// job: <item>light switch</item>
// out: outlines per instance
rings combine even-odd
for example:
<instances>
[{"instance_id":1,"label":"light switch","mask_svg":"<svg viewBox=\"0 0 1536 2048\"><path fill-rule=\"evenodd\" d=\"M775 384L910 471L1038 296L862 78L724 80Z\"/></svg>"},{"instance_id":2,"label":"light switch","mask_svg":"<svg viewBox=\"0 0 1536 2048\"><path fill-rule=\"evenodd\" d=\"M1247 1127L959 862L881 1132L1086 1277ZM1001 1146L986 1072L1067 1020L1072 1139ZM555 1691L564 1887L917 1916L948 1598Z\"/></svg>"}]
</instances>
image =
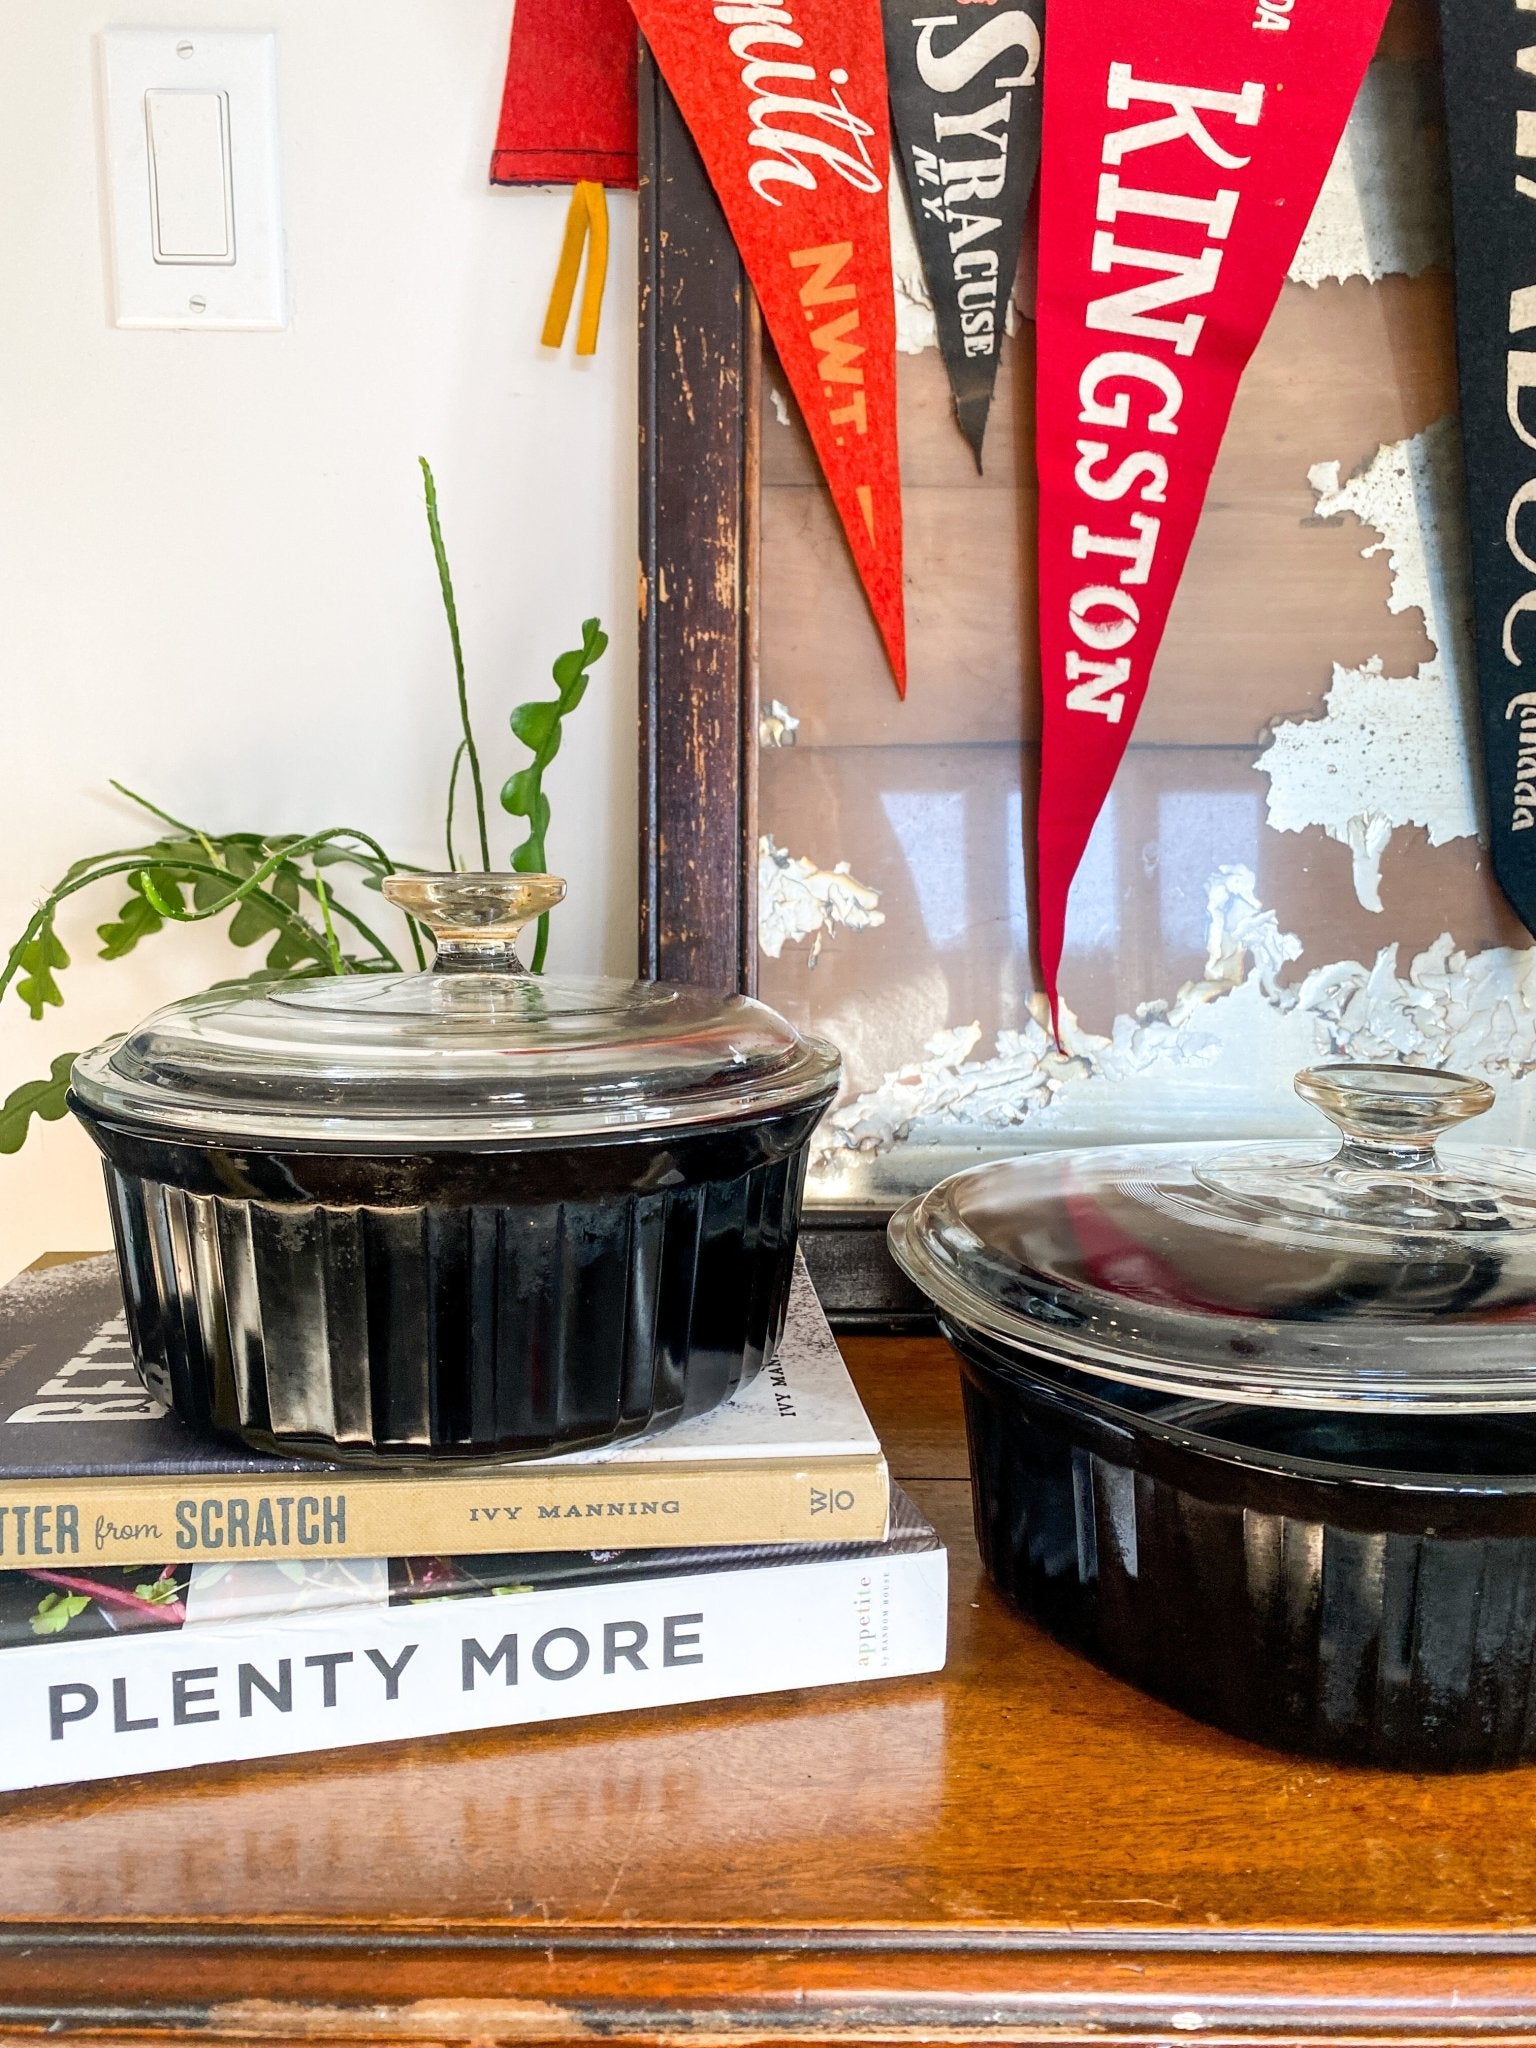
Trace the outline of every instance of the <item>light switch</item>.
<instances>
[{"instance_id":1,"label":"light switch","mask_svg":"<svg viewBox=\"0 0 1536 2048\"><path fill-rule=\"evenodd\" d=\"M228 94L152 87L145 95L151 198L151 221L155 261L164 264L207 263L228 264L235 260L233 206L230 171Z\"/></svg>"},{"instance_id":2,"label":"light switch","mask_svg":"<svg viewBox=\"0 0 1536 2048\"><path fill-rule=\"evenodd\" d=\"M270 31L113 28L101 34L104 164L110 203L115 325L130 328L282 329L287 323L278 159L275 39Z\"/></svg>"}]
</instances>

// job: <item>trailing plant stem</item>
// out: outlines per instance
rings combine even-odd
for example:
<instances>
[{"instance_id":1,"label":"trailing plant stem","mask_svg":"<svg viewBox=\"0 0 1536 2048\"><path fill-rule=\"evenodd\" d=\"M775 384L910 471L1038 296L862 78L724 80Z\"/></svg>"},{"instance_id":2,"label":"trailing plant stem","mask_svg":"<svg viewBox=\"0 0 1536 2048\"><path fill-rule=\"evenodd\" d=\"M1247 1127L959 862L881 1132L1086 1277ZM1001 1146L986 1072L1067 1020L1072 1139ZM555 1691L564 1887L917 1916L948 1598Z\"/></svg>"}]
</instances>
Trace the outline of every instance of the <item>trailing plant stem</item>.
<instances>
[{"instance_id":1,"label":"trailing plant stem","mask_svg":"<svg viewBox=\"0 0 1536 2048\"><path fill-rule=\"evenodd\" d=\"M357 839L370 846L390 873L395 868L377 844L349 828L332 828L290 843L266 859L251 874L209 906L188 909L171 903L146 878L158 849L150 849L92 864L87 871L57 885L36 911L0 972L0 998L4 995L19 968L27 946L51 922L59 904L83 890L118 873L145 876L144 893L159 916L178 923L204 922L253 897L278 925L286 927L321 959L325 951L309 923L271 892L260 886L278 867L339 838ZM204 863L179 858L174 864L178 875L234 880L230 868L216 861ZM372 934L366 934L384 964L399 970L398 957Z\"/></svg>"},{"instance_id":2,"label":"trailing plant stem","mask_svg":"<svg viewBox=\"0 0 1536 2048\"><path fill-rule=\"evenodd\" d=\"M457 784L460 769L466 753L466 743L462 738L456 747L451 767L445 818L445 843L449 871L460 872L460 864L454 845L453 830Z\"/></svg>"},{"instance_id":3,"label":"trailing plant stem","mask_svg":"<svg viewBox=\"0 0 1536 2048\"><path fill-rule=\"evenodd\" d=\"M429 529L451 641L463 738L462 746L470 765L482 867L487 872L491 865L484 795L480 764L471 724L461 640L452 581L441 530L434 476L429 463L423 456L419 461L423 476Z\"/></svg>"}]
</instances>

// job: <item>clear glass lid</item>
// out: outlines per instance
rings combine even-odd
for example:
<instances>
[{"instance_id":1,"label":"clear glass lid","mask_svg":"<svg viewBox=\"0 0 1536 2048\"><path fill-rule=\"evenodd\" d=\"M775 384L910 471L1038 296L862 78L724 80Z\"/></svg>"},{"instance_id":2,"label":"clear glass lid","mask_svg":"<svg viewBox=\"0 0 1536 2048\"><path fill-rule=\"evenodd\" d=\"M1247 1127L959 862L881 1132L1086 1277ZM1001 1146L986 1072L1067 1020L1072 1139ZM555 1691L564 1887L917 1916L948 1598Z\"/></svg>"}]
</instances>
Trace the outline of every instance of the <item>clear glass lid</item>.
<instances>
[{"instance_id":1,"label":"clear glass lid","mask_svg":"<svg viewBox=\"0 0 1536 2048\"><path fill-rule=\"evenodd\" d=\"M385 895L430 929L437 945L433 968L423 973L335 977L213 990L158 1012L132 1032L85 1055L74 1065L73 1090L86 1111L144 1133L201 1142L347 1147L451 1145L623 1135L625 1131L732 1121L829 1097L837 1076L838 1054L754 1000L686 986L614 979L535 976L525 970L515 951L520 930L564 898L559 878L498 873L391 876Z\"/></svg>"},{"instance_id":2,"label":"clear glass lid","mask_svg":"<svg viewBox=\"0 0 1536 2048\"><path fill-rule=\"evenodd\" d=\"M1467 1149L1441 1162L1434 1141L1453 1125L1492 1106L1487 1083L1436 1069L1338 1064L1304 1070L1295 1086L1342 1131L1342 1144L1135 1146L1021 1156L957 1174L893 1216L889 1235L895 1259L947 1317L1031 1354L1126 1384L1231 1401L1327 1409L1375 1407L1426 1412L1536 1410L1536 1176L1522 1155Z\"/></svg>"}]
</instances>

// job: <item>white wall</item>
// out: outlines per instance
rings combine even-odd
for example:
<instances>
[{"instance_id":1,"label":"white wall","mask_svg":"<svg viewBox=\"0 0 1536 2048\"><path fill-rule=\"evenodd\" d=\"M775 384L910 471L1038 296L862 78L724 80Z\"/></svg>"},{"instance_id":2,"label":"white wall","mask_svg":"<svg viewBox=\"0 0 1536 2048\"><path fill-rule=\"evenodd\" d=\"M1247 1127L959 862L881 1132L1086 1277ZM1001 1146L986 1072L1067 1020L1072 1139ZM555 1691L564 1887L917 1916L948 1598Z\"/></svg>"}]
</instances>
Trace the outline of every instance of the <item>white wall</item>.
<instances>
[{"instance_id":1,"label":"white wall","mask_svg":"<svg viewBox=\"0 0 1536 2048\"><path fill-rule=\"evenodd\" d=\"M452 673L419 499L418 452L436 468L483 750L493 787L525 757L505 728L511 705L547 689L548 665L586 614L601 613L614 640L547 782L555 812L550 863L572 880L572 901L558 914L551 965L629 972L634 957L634 201L618 194L600 354L584 365L543 353L537 340L567 195L489 188L486 178L510 22L510 0L203 0L183 17L161 0L4 0L0 33L0 937L7 949L39 895L77 855L142 837L132 813L106 786L113 775L214 828L298 829L353 822L419 862L438 862L443 787L455 734ZM119 332L110 325L97 152L95 32L113 25L276 28L292 325L280 335ZM13 994L0 1003L0 1096L74 1050L249 960L202 931L168 931L122 964L93 959L93 928L117 907L103 895L60 928L77 964L65 976L66 1007L34 1025ZM47 1248L106 1246L108 1231L93 1150L68 1124L46 1127L0 1166L0 1278ZM520 834L499 812L498 861Z\"/></svg>"}]
</instances>

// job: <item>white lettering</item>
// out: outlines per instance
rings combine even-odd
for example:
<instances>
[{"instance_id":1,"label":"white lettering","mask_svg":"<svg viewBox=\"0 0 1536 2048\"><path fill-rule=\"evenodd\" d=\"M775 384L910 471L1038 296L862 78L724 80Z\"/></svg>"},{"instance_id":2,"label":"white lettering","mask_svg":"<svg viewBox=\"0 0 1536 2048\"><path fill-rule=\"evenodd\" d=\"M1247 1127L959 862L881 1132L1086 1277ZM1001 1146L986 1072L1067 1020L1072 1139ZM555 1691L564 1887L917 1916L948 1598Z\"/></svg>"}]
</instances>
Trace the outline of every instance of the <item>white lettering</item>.
<instances>
[{"instance_id":1,"label":"white lettering","mask_svg":"<svg viewBox=\"0 0 1536 2048\"><path fill-rule=\"evenodd\" d=\"M1536 561L1522 549L1518 535L1518 525L1519 513L1523 508L1536 502L1536 478L1522 485L1513 496L1506 515L1506 541L1510 552L1521 565L1533 574L1536 574Z\"/></svg>"},{"instance_id":2,"label":"white lettering","mask_svg":"<svg viewBox=\"0 0 1536 2048\"><path fill-rule=\"evenodd\" d=\"M1129 64L1113 63L1110 68L1106 103L1113 110L1128 110L1133 102L1147 102L1169 106L1169 115L1106 136L1101 160L1116 166L1131 152L1178 139L1189 139L1211 162L1231 171L1245 166L1251 159L1230 153L1217 144L1199 117L1201 112L1217 112L1231 116L1239 126L1257 126L1264 103L1264 86L1248 81L1237 94L1194 87L1157 84L1136 79Z\"/></svg>"},{"instance_id":3,"label":"white lettering","mask_svg":"<svg viewBox=\"0 0 1536 2048\"><path fill-rule=\"evenodd\" d=\"M1160 532L1160 520L1149 515L1134 512L1129 515L1129 522L1134 531L1134 537L1096 535L1081 523L1074 528L1072 546L1073 557L1081 560L1095 554L1122 559L1128 565L1118 573L1121 585L1143 585L1147 583Z\"/></svg>"},{"instance_id":4,"label":"white lettering","mask_svg":"<svg viewBox=\"0 0 1536 2048\"><path fill-rule=\"evenodd\" d=\"M1523 666L1523 659L1515 650L1513 635L1515 622L1520 615L1536 611L1536 590L1525 593L1510 607L1503 624L1502 643L1506 658L1513 666Z\"/></svg>"},{"instance_id":5,"label":"white lettering","mask_svg":"<svg viewBox=\"0 0 1536 2048\"><path fill-rule=\"evenodd\" d=\"M1123 185L1114 172L1104 172L1100 175L1096 216L1099 222L1114 223L1124 212L1192 222L1204 227L1213 240L1224 240L1230 231L1239 197L1237 190L1221 189L1212 199L1199 199Z\"/></svg>"},{"instance_id":6,"label":"white lettering","mask_svg":"<svg viewBox=\"0 0 1536 2048\"><path fill-rule=\"evenodd\" d=\"M987 142L994 152L1007 154L1007 124L1011 108L1011 93L970 114L941 114L934 116L935 140L942 141L969 137Z\"/></svg>"},{"instance_id":7,"label":"white lettering","mask_svg":"<svg viewBox=\"0 0 1536 2048\"><path fill-rule=\"evenodd\" d=\"M816 164L825 165L858 190L872 193L883 189L883 173L872 162L866 145L874 127L848 107L834 85L828 100L758 89L767 78L815 83L815 67L750 56L757 48L802 49L803 40L793 27L793 14L764 0L722 0L713 10L715 20L730 29L729 47L742 66L742 83L750 94L748 147L762 153L748 168L748 180L758 197L777 207L783 199L769 188L784 183L810 192L817 189ZM840 132L852 147L847 149L824 134L789 125L801 117Z\"/></svg>"},{"instance_id":8,"label":"white lettering","mask_svg":"<svg viewBox=\"0 0 1536 2048\"><path fill-rule=\"evenodd\" d=\"M1130 395L1122 391L1106 404L1098 395L1103 384L1112 379L1128 379L1147 383L1162 395L1164 404L1148 416L1147 430L1171 435L1177 433L1177 418L1184 396L1181 381L1171 368L1139 352L1111 351L1096 356L1085 368L1079 381L1080 422L1123 430L1129 423Z\"/></svg>"},{"instance_id":9,"label":"white lettering","mask_svg":"<svg viewBox=\"0 0 1536 2048\"><path fill-rule=\"evenodd\" d=\"M1507 358L1506 407L1508 418L1516 433L1525 444L1536 450L1536 438L1525 426L1520 416L1520 398L1523 391L1536 384L1536 353L1521 351L1510 351Z\"/></svg>"},{"instance_id":10,"label":"white lettering","mask_svg":"<svg viewBox=\"0 0 1536 2048\"><path fill-rule=\"evenodd\" d=\"M1000 194L1005 184L1007 164L1006 155L980 160L942 161L941 169L945 192L946 204L972 200L993 200Z\"/></svg>"},{"instance_id":11,"label":"white lettering","mask_svg":"<svg viewBox=\"0 0 1536 2048\"><path fill-rule=\"evenodd\" d=\"M1163 271L1163 277L1089 302L1085 317L1087 327L1171 343L1180 355L1192 354L1204 325L1204 315L1191 313L1176 321L1152 317L1151 308L1169 306L1190 298L1209 295L1217 281L1223 252L1209 246L1196 257L1125 247L1116 243L1111 230L1097 230L1093 241L1092 268L1103 273L1118 265Z\"/></svg>"},{"instance_id":12,"label":"white lettering","mask_svg":"<svg viewBox=\"0 0 1536 2048\"><path fill-rule=\"evenodd\" d=\"M990 63L1012 48L1025 52L1025 69L1019 76L991 80L996 87L1027 87L1033 83L1041 60L1041 35L1034 21L1021 11L1011 10L979 24L951 51L941 54L934 52L933 37L936 29L958 27L958 16L920 18L912 24L920 31L914 60L922 80L933 91L949 95L972 82Z\"/></svg>"},{"instance_id":13,"label":"white lettering","mask_svg":"<svg viewBox=\"0 0 1536 2048\"><path fill-rule=\"evenodd\" d=\"M1073 687L1068 690L1064 706L1069 710L1090 712L1103 716L1111 723L1119 723L1125 702L1118 686L1128 684L1130 677L1130 660L1122 656L1108 662L1095 661L1071 650L1066 654L1066 674Z\"/></svg>"},{"instance_id":14,"label":"white lettering","mask_svg":"<svg viewBox=\"0 0 1536 2048\"><path fill-rule=\"evenodd\" d=\"M1165 458L1151 451L1138 451L1125 457L1109 477L1094 475L1093 464L1109 460L1110 444L1080 439L1076 444L1079 459L1074 471L1074 482L1083 493L1101 502L1113 502L1125 497L1139 475L1147 478L1139 494L1143 502L1161 503L1165 501L1169 467Z\"/></svg>"}]
</instances>

